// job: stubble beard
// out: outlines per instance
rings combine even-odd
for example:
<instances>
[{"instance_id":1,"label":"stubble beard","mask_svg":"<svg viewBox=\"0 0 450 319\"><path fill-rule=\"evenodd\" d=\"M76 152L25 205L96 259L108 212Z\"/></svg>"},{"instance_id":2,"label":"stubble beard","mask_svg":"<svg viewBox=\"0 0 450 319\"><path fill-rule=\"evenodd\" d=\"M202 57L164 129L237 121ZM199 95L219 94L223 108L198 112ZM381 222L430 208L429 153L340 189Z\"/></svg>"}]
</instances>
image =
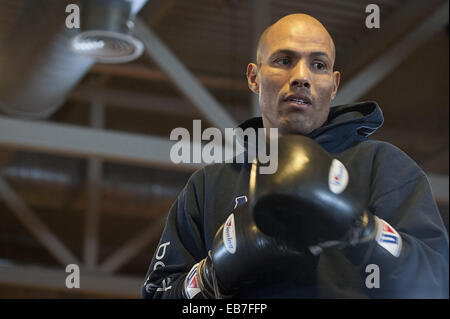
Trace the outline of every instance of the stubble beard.
<instances>
[{"instance_id":1,"label":"stubble beard","mask_svg":"<svg viewBox=\"0 0 450 319\"><path fill-rule=\"evenodd\" d=\"M313 109L308 112L304 110L283 109L280 104L274 121L270 120L270 118L263 119L264 127L271 127L278 128L278 136L293 134L307 135L316 129L324 125L327 121L330 108L326 108L328 112L324 110L313 110L317 107L317 103L311 106ZM315 112L321 112L320 117L319 118Z\"/></svg>"},{"instance_id":2,"label":"stubble beard","mask_svg":"<svg viewBox=\"0 0 450 319\"><path fill-rule=\"evenodd\" d=\"M288 113L279 111L279 135L295 134L306 135L313 131L314 127L313 119L306 117L308 116L300 111L289 111Z\"/></svg>"}]
</instances>

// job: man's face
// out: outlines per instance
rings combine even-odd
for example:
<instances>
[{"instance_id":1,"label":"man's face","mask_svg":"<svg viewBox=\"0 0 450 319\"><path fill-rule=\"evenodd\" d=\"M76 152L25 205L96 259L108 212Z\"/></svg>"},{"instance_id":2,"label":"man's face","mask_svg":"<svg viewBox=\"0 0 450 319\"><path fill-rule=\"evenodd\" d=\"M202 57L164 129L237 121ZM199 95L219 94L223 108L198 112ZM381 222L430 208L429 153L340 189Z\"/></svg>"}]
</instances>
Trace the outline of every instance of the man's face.
<instances>
[{"instance_id":1,"label":"man's face","mask_svg":"<svg viewBox=\"0 0 450 319\"><path fill-rule=\"evenodd\" d=\"M278 127L280 135L292 133L297 134L307 134L326 123L329 112L331 99L336 94L340 77L339 72L333 72L334 58L334 46L327 32L322 28L313 23L306 23L295 21L289 21L276 24L269 30L261 46L260 54L261 58L260 65L249 64L247 71L250 89L259 94L259 101L265 128Z\"/></svg>"}]
</instances>

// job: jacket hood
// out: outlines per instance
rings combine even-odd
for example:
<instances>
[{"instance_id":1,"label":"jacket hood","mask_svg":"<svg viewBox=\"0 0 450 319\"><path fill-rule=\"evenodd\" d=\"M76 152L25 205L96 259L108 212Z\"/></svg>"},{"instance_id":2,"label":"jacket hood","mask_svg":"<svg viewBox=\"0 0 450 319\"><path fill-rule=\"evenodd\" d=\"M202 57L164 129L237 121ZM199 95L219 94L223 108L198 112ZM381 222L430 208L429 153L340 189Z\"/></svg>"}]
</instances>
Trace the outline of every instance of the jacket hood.
<instances>
[{"instance_id":1,"label":"jacket hood","mask_svg":"<svg viewBox=\"0 0 450 319\"><path fill-rule=\"evenodd\" d=\"M312 139L321 145L326 150L331 153L340 152L359 143L373 133L382 126L384 119L381 109L375 101L367 101L358 103L336 106L331 108L327 121L323 126L313 131L306 136ZM263 124L262 117L255 117L243 122L238 126L244 130L250 127L256 129L263 128ZM244 137L237 135L238 140L242 143ZM244 145L247 150L249 146L245 140Z\"/></svg>"}]
</instances>

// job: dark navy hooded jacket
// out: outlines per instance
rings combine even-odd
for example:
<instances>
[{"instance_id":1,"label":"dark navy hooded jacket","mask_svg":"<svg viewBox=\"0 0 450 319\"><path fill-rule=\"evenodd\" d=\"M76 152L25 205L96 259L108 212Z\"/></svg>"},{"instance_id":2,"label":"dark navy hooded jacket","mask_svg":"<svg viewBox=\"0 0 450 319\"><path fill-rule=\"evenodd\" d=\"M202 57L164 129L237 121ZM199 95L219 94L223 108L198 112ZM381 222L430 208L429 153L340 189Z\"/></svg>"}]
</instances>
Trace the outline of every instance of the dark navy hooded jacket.
<instances>
[{"instance_id":1,"label":"dark navy hooded jacket","mask_svg":"<svg viewBox=\"0 0 450 319\"><path fill-rule=\"evenodd\" d=\"M357 172L358 183L368 204L367 209L394 227L402 239L402 250L398 258L386 253L376 253L373 248L362 246L357 252L332 248L327 249L320 253L315 271L306 274L310 279L306 284L287 277L277 282L267 282L263 277L257 287L242 289L236 298L448 298L449 248L448 235L431 192L429 183L424 173L413 160L398 148L388 143L371 139L367 137L383 124L382 111L375 102L364 102L351 105L332 107L326 124L307 135L349 168ZM170 209L162 236L152 260L142 290L142 298L181 298L184 278L194 264L206 257L216 232L236 206L241 203L244 196L248 196L250 164L222 163L205 166L194 173ZM367 266L376 264L379 268L379 288L368 288L366 281L370 273ZM254 118L243 123L240 127L262 127L262 118ZM294 263L289 271L296 272L309 271Z\"/></svg>"}]
</instances>

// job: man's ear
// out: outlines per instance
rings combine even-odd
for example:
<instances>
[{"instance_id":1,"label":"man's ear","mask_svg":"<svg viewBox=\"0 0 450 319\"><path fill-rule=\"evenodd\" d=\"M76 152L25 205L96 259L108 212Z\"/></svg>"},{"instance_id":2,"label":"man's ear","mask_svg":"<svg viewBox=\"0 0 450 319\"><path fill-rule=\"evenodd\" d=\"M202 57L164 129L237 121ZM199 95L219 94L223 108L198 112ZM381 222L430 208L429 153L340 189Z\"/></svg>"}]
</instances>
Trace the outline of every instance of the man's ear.
<instances>
[{"instance_id":1,"label":"man's ear","mask_svg":"<svg viewBox=\"0 0 450 319\"><path fill-rule=\"evenodd\" d=\"M340 82L340 72L338 71L334 71L333 74L334 88L332 94L332 100L336 96Z\"/></svg>"},{"instance_id":2,"label":"man's ear","mask_svg":"<svg viewBox=\"0 0 450 319\"><path fill-rule=\"evenodd\" d=\"M246 74L248 81L248 85L251 91L252 91L257 94L259 94L259 85L257 82L258 67L257 65L253 63L249 63L247 67L247 71Z\"/></svg>"}]
</instances>

